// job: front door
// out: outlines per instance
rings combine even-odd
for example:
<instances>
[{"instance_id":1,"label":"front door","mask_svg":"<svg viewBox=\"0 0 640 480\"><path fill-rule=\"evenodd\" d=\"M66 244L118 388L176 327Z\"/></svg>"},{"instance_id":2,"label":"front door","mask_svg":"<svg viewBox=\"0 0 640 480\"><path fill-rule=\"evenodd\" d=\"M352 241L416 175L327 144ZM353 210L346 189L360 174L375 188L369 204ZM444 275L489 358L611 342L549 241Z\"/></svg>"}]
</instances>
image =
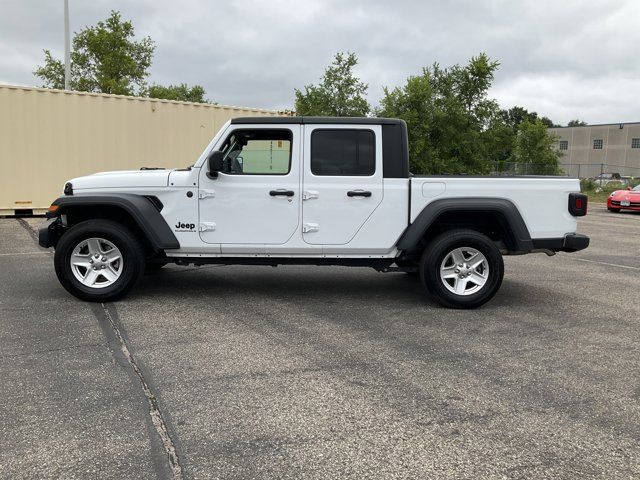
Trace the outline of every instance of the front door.
<instances>
[{"instance_id":1,"label":"front door","mask_svg":"<svg viewBox=\"0 0 640 480\"><path fill-rule=\"evenodd\" d=\"M305 137L303 187L303 238L306 243L317 245L344 245L349 243L382 201L383 189L381 126L377 125L358 126L354 125L305 125Z\"/></svg>"},{"instance_id":2,"label":"front door","mask_svg":"<svg viewBox=\"0 0 640 480\"><path fill-rule=\"evenodd\" d=\"M286 125L270 128L247 125L238 125L230 130L217 148L224 152L223 169L214 179L209 175L207 163L203 165L200 177L199 201L200 237L205 243L220 244L222 253L260 250L259 245L283 245L296 232L299 221L300 183L300 125Z\"/></svg>"}]
</instances>

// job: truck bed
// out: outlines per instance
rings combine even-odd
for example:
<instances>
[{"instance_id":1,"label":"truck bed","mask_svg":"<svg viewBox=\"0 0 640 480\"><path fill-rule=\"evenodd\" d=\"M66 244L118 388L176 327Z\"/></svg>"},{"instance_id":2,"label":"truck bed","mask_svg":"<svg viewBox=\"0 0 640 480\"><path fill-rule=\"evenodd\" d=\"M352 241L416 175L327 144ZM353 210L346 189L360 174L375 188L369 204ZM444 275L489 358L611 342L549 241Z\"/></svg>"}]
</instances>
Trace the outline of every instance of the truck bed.
<instances>
[{"instance_id":1,"label":"truck bed","mask_svg":"<svg viewBox=\"0 0 640 480\"><path fill-rule=\"evenodd\" d=\"M417 177L410 178L410 203L409 222L413 223L422 210L431 202L441 199L466 198L501 198L511 201L518 209L526 224L532 239L554 238L561 237L567 233L576 231L577 219L568 212L567 205L567 197L569 193L580 192L579 180L561 177L483 177L461 176L441 176Z\"/></svg>"}]
</instances>

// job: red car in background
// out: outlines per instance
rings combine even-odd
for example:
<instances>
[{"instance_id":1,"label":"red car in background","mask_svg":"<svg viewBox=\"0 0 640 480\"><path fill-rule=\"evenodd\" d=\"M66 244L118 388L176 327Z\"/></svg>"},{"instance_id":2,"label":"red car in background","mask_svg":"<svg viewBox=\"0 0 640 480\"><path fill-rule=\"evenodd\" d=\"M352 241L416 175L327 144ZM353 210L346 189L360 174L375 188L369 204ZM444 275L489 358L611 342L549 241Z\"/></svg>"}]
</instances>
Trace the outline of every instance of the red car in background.
<instances>
[{"instance_id":1,"label":"red car in background","mask_svg":"<svg viewBox=\"0 0 640 480\"><path fill-rule=\"evenodd\" d=\"M607 209L612 212L620 212L620 210L631 210L640 211L640 184L632 189L630 188L623 190L616 190L607 198Z\"/></svg>"}]
</instances>

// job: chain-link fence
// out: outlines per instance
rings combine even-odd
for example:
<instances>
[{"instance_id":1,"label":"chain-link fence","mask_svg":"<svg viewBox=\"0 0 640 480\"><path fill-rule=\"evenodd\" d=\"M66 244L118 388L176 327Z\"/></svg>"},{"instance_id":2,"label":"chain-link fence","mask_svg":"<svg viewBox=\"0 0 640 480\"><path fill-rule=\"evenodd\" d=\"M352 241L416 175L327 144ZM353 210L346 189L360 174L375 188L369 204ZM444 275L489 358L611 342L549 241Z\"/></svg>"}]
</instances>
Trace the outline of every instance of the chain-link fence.
<instances>
[{"instance_id":1,"label":"chain-link fence","mask_svg":"<svg viewBox=\"0 0 640 480\"><path fill-rule=\"evenodd\" d=\"M506 176L535 175L560 175L564 176L567 174L564 171L552 165L547 164L508 162L494 162L493 175Z\"/></svg>"},{"instance_id":2,"label":"chain-link fence","mask_svg":"<svg viewBox=\"0 0 640 480\"><path fill-rule=\"evenodd\" d=\"M616 182L628 185L635 182L640 176L640 167L624 166L601 163L595 164L573 164L561 165L561 167L568 176L576 178L583 178L592 179L601 186L612 182Z\"/></svg>"},{"instance_id":3,"label":"chain-link fence","mask_svg":"<svg viewBox=\"0 0 640 480\"><path fill-rule=\"evenodd\" d=\"M636 184L640 176L640 167L624 166L603 163L591 164L561 164L559 168L546 164L507 162L495 162L492 174L502 176L539 175L567 176L572 178L591 179L598 184L602 186L613 182L628 185L632 183Z\"/></svg>"}]
</instances>

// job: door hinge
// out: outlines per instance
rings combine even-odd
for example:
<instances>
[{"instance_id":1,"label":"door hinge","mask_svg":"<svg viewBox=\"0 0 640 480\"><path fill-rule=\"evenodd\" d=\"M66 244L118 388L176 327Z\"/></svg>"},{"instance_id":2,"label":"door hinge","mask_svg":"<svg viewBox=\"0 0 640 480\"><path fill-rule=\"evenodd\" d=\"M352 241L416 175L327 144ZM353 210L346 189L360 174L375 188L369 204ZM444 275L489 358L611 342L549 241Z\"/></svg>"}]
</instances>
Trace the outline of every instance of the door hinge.
<instances>
[{"instance_id":1,"label":"door hinge","mask_svg":"<svg viewBox=\"0 0 640 480\"><path fill-rule=\"evenodd\" d=\"M199 226L199 230L200 232L213 231L216 229L216 224L212 222L201 222Z\"/></svg>"},{"instance_id":2,"label":"door hinge","mask_svg":"<svg viewBox=\"0 0 640 480\"><path fill-rule=\"evenodd\" d=\"M215 197L215 191L213 190L207 190L201 189L199 192L199 199L203 199L209 197Z\"/></svg>"},{"instance_id":3,"label":"door hinge","mask_svg":"<svg viewBox=\"0 0 640 480\"><path fill-rule=\"evenodd\" d=\"M304 224L303 225L303 233L315 232L319 231L319 224L313 223L306 223Z\"/></svg>"},{"instance_id":4,"label":"door hinge","mask_svg":"<svg viewBox=\"0 0 640 480\"><path fill-rule=\"evenodd\" d=\"M319 197L319 192L310 190L311 191L304 191L302 196L303 200L316 199Z\"/></svg>"}]
</instances>

